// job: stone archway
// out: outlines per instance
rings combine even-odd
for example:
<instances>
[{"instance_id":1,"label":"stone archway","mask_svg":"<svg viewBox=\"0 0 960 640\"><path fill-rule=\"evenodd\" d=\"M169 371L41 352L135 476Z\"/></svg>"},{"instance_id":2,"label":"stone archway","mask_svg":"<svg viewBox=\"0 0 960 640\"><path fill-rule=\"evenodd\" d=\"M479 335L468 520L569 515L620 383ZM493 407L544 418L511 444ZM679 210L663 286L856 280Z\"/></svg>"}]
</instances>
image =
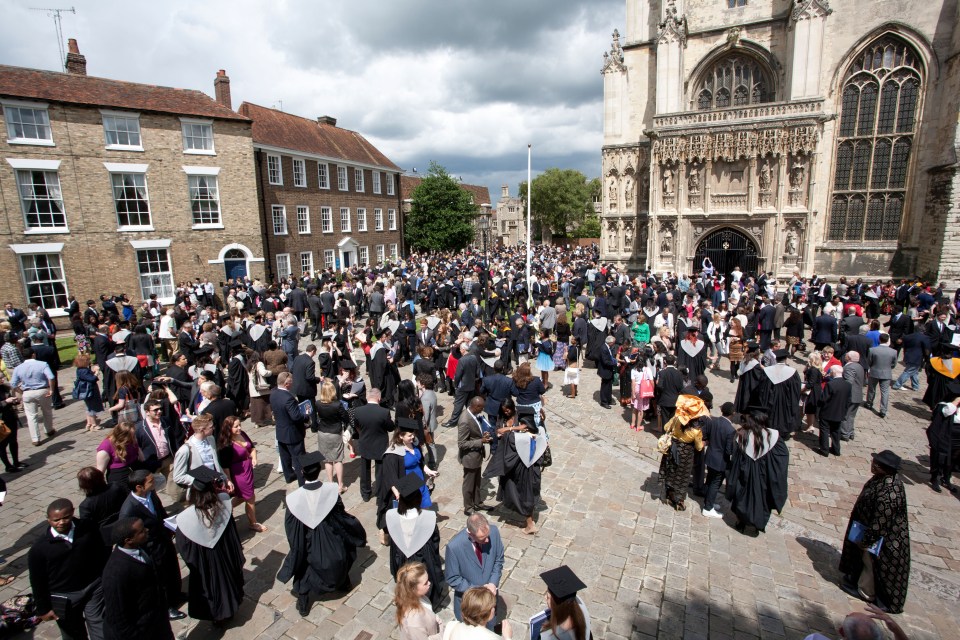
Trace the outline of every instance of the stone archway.
<instances>
[{"instance_id":1,"label":"stone archway","mask_svg":"<svg viewBox=\"0 0 960 640\"><path fill-rule=\"evenodd\" d=\"M700 271L705 258L709 258L718 274L725 276L728 284L730 281L729 274L737 266L745 274L756 274L760 266L761 259L756 242L747 234L733 227L722 227L709 233L698 243L693 265L693 272Z\"/></svg>"}]
</instances>

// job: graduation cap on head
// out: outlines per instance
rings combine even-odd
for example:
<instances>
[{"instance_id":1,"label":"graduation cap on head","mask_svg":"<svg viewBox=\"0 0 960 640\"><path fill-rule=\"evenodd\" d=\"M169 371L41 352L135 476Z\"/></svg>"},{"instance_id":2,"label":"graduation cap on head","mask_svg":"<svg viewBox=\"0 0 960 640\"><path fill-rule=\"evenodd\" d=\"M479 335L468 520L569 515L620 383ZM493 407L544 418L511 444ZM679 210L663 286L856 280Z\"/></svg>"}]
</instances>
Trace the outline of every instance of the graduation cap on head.
<instances>
[{"instance_id":1,"label":"graduation cap on head","mask_svg":"<svg viewBox=\"0 0 960 640\"><path fill-rule=\"evenodd\" d=\"M554 569L541 573L540 576L546 584L549 591L555 602L563 602L576 596L578 591L587 588L586 584L582 582L570 568L564 565Z\"/></svg>"},{"instance_id":2,"label":"graduation cap on head","mask_svg":"<svg viewBox=\"0 0 960 640\"><path fill-rule=\"evenodd\" d=\"M353 361L349 359L344 359L340 361L339 366L342 370L353 370L357 369L357 365Z\"/></svg>"},{"instance_id":3,"label":"graduation cap on head","mask_svg":"<svg viewBox=\"0 0 960 640\"><path fill-rule=\"evenodd\" d=\"M200 357L208 355L214 352L214 348L209 345L198 347L194 352L195 357Z\"/></svg>"},{"instance_id":4,"label":"graduation cap on head","mask_svg":"<svg viewBox=\"0 0 960 640\"><path fill-rule=\"evenodd\" d=\"M777 361L785 360L789 355L789 351L785 349L779 349L774 351L774 355Z\"/></svg>"},{"instance_id":5,"label":"graduation cap on head","mask_svg":"<svg viewBox=\"0 0 960 640\"><path fill-rule=\"evenodd\" d=\"M747 352L751 352L758 351L759 349L759 344L754 341L750 341L746 343Z\"/></svg>"},{"instance_id":6,"label":"graduation cap on head","mask_svg":"<svg viewBox=\"0 0 960 640\"><path fill-rule=\"evenodd\" d=\"M418 433L420 430L419 424L415 420L408 418L398 418L396 422L398 431L403 432Z\"/></svg>"},{"instance_id":7,"label":"graduation cap on head","mask_svg":"<svg viewBox=\"0 0 960 640\"><path fill-rule=\"evenodd\" d=\"M319 451L302 454L298 458L303 471L308 473L318 469L322 466L325 460L324 456Z\"/></svg>"},{"instance_id":8,"label":"graduation cap on head","mask_svg":"<svg viewBox=\"0 0 960 640\"><path fill-rule=\"evenodd\" d=\"M202 465L187 472L194 480L191 487L199 491L206 491L215 486L221 481L221 475L205 466Z\"/></svg>"},{"instance_id":9,"label":"graduation cap on head","mask_svg":"<svg viewBox=\"0 0 960 640\"><path fill-rule=\"evenodd\" d=\"M425 484L424 479L413 473L409 473L398 480L394 485L402 497L410 497L418 493Z\"/></svg>"}]
</instances>

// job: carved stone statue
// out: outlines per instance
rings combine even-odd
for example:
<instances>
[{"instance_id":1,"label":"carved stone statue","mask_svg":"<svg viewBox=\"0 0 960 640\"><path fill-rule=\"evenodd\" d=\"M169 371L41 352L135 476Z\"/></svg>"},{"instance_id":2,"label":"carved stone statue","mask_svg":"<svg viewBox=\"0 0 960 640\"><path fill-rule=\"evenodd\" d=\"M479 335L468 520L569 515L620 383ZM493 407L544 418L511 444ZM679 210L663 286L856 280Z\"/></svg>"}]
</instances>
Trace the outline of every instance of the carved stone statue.
<instances>
[{"instance_id":1,"label":"carved stone statue","mask_svg":"<svg viewBox=\"0 0 960 640\"><path fill-rule=\"evenodd\" d=\"M761 192L766 192L770 190L772 181L770 165L768 161L764 160L761 166L759 174L759 186Z\"/></svg>"},{"instance_id":2,"label":"carved stone statue","mask_svg":"<svg viewBox=\"0 0 960 640\"><path fill-rule=\"evenodd\" d=\"M639 194L641 203L647 203L649 196L649 177L648 172L645 167L641 174L640 181L640 189Z\"/></svg>"},{"instance_id":3,"label":"carved stone statue","mask_svg":"<svg viewBox=\"0 0 960 640\"><path fill-rule=\"evenodd\" d=\"M662 254L668 254L672 252L672 246L673 242L672 233L668 227L663 230L660 248Z\"/></svg>"},{"instance_id":4,"label":"carved stone statue","mask_svg":"<svg viewBox=\"0 0 960 640\"><path fill-rule=\"evenodd\" d=\"M691 171L690 175L688 179L688 189L689 193L695 195L700 193L700 173L698 167L694 166Z\"/></svg>"},{"instance_id":5,"label":"carved stone statue","mask_svg":"<svg viewBox=\"0 0 960 640\"><path fill-rule=\"evenodd\" d=\"M673 182L673 171L670 167L666 167L663 174L663 183L664 189L663 191L664 195L671 195L674 193Z\"/></svg>"},{"instance_id":6,"label":"carved stone statue","mask_svg":"<svg viewBox=\"0 0 960 640\"><path fill-rule=\"evenodd\" d=\"M617 222L610 222L608 226L608 249L613 252L617 251Z\"/></svg>"},{"instance_id":7,"label":"carved stone statue","mask_svg":"<svg viewBox=\"0 0 960 640\"><path fill-rule=\"evenodd\" d=\"M789 177L790 187L793 189L799 189L803 186L805 170L804 162L797 160L791 166Z\"/></svg>"},{"instance_id":8,"label":"carved stone statue","mask_svg":"<svg viewBox=\"0 0 960 640\"><path fill-rule=\"evenodd\" d=\"M790 230L787 234L785 244L785 251L786 255L793 256L797 254L797 237L794 231Z\"/></svg>"},{"instance_id":9,"label":"carved stone statue","mask_svg":"<svg viewBox=\"0 0 960 640\"><path fill-rule=\"evenodd\" d=\"M628 177L626 181L625 192L625 203L627 208L629 209L633 207L634 195L634 189L632 180Z\"/></svg>"},{"instance_id":10,"label":"carved stone statue","mask_svg":"<svg viewBox=\"0 0 960 640\"><path fill-rule=\"evenodd\" d=\"M616 183L615 179L611 179L608 192L608 196L610 204L610 208L616 208L617 202L617 194Z\"/></svg>"},{"instance_id":11,"label":"carved stone statue","mask_svg":"<svg viewBox=\"0 0 960 640\"><path fill-rule=\"evenodd\" d=\"M633 222L626 222L624 228L624 249L629 252L633 246Z\"/></svg>"}]
</instances>

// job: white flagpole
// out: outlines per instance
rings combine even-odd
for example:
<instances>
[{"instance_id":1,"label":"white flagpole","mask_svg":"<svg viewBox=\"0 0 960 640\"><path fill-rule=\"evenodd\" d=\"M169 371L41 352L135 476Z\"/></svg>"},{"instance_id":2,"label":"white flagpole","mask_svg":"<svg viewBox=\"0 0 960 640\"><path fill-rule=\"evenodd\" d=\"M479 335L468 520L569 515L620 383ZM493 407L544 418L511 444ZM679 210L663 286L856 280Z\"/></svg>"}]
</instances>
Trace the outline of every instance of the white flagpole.
<instances>
[{"instance_id":1,"label":"white flagpole","mask_svg":"<svg viewBox=\"0 0 960 640\"><path fill-rule=\"evenodd\" d=\"M527 211L526 248L526 284L528 305L532 304L531 284L530 286L531 274L531 259L532 255L531 238L531 206L532 192L531 169L531 163L532 145L528 143L528 150Z\"/></svg>"}]
</instances>

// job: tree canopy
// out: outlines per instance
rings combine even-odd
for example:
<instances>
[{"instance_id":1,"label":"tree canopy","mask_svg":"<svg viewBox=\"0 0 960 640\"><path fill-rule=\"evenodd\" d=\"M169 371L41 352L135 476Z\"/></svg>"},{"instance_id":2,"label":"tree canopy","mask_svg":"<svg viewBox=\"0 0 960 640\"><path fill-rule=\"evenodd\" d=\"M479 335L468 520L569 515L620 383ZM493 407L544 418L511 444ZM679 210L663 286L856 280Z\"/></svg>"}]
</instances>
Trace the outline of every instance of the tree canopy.
<instances>
[{"instance_id":1,"label":"tree canopy","mask_svg":"<svg viewBox=\"0 0 960 640\"><path fill-rule=\"evenodd\" d=\"M407 246L415 250L424 251L456 251L464 248L470 244L474 236L473 219L479 212L478 204L472 202L470 193L462 188L443 166L431 161L429 171L411 194L411 210L406 219L404 233Z\"/></svg>"},{"instance_id":2,"label":"tree canopy","mask_svg":"<svg viewBox=\"0 0 960 640\"><path fill-rule=\"evenodd\" d=\"M555 235L567 235L569 229L576 227L589 215L593 215L593 193L596 187L583 173L572 169L550 168L533 179L531 210L532 217L542 227L548 229ZM527 184L524 180L519 186L519 196L526 204L527 196Z\"/></svg>"}]
</instances>

